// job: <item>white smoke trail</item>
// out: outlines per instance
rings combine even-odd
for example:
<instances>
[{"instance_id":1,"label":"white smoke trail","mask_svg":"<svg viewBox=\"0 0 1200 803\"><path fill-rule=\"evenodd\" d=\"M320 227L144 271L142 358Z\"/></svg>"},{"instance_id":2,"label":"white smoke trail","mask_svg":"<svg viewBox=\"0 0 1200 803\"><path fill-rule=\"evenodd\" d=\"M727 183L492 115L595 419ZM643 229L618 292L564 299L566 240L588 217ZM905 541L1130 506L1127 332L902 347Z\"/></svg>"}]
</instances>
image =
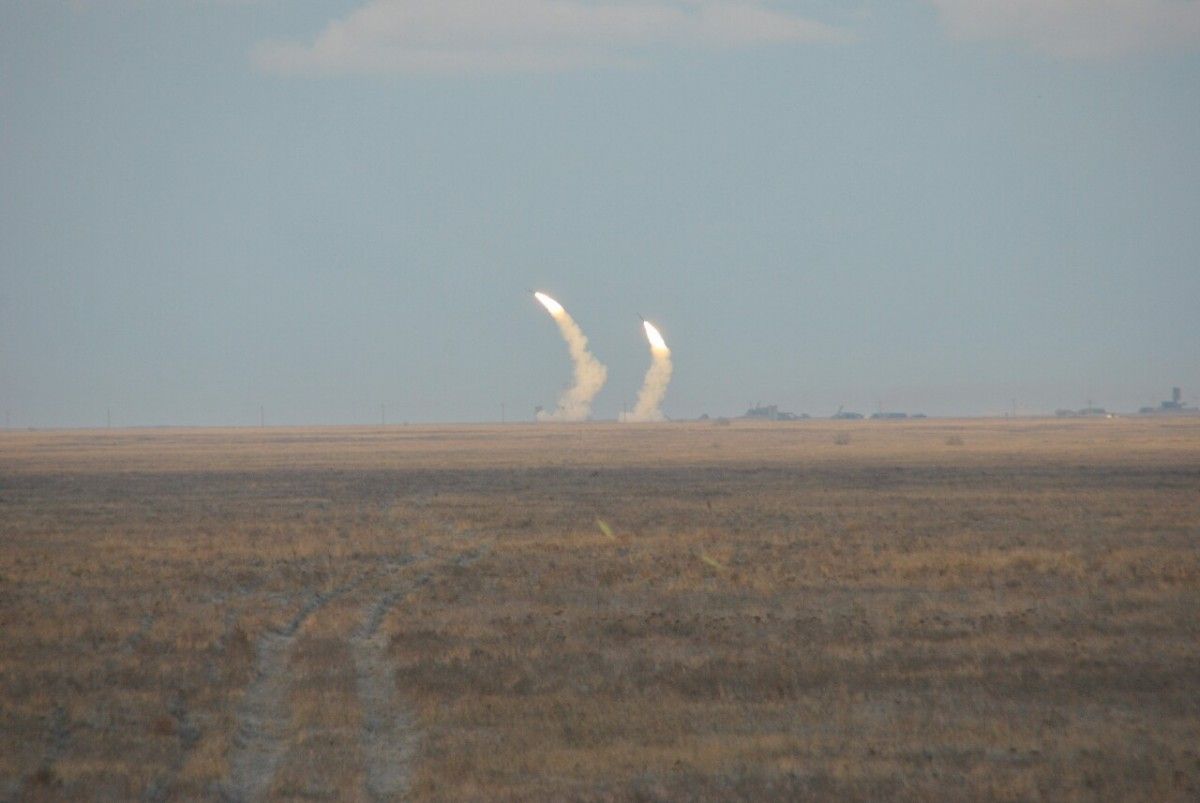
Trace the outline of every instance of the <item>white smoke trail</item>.
<instances>
[{"instance_id":1,"label":"white smoke trail","mask_svg":"<svg viewBox=\"0 0 1200 803\"><path fill-rule=\"evenodd\" d=\"M660 332L649 321L643 321L645 332L651 348L652 362L646 374L633 411L622 419L626 421L637 422L662 421L664 417L660 407L670 381L673 369L670 350Z\"/></svg>"},{"instance_id":2,"label":"white smoke trail","mask_svg":"<svg viewBox=\"0 0 1200 803\"><path fill-rule=\"evenodd\" d=\"M534 292L535 297L553 317L568 347L574 366L574 379L572 385L560 397L557 408L553 413L539 412L538 419L556 421L585 421L590 415L592 401L603 386L607 377L607 368L589 352L587 337L558 301L541 292Z\"/></svg>"}]
</instances>

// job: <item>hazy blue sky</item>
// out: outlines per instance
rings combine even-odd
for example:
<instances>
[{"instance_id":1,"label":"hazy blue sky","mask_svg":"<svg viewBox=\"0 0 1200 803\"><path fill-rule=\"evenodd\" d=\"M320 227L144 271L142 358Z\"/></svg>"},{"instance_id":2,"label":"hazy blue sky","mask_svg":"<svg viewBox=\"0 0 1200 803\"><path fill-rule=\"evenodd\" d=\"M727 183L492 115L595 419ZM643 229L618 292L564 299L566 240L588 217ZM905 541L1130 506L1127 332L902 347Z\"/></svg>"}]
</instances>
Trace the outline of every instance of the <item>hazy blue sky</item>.
<instances>
[{"instance_id":1,"label":"hazy blue sky","mask_svg":"<svg viewBox=\"0 0 1200 803\"><path fill-rule=\"evenodd\" d=\"M595 413L608 418L633 399L649 360L637 312L657 322L675 352L675 378L663 409L674 417L739 413L758 399L814 414L882 407L936 414L1041 411L1087 402L1125 410L1164 399L1176 383L1194 403L1200 383L1200 1L1173 0L893 0L861 3L656 0L598 3L557 0L345 0L317 3L295 0L6 0L0 4L0 405L15 426L97 425L111 406L114 424L254 424L262 404L269 423L371 423L385 402L391 421L450 421L529 417L535 404L552 405L571 370L556 328L525 288L545 289L567 306L610 371Z\"/></svg>"}]
</instances>

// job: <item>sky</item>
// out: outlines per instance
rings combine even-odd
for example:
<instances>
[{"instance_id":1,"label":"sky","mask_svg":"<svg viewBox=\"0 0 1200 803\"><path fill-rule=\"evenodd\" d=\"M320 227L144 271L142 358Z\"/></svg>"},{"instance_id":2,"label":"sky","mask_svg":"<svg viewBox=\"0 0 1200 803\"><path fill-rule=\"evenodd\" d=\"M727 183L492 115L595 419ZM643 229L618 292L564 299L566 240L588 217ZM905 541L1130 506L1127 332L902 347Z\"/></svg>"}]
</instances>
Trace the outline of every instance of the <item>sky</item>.
<instances>
[{"instance_id":1,"label":"sky","mask_svg":"<svg viewBox=\"0 0 1200 803\"><path fill-rule=\"evenodd\" d=\"M673 350L674 377L662 409L672 418L739 414L758 401L821 417L842 408L954 415L1033 414L1091 403L1120 411L1158 403L1178 384L1192 405L1200 398L1200 3L1195 0L779 0L334 0L7 0L0 5L0 410L11 427L227 425L461 422L531 419L535 405L553 406L572 370L554 323L527 290L544 290L566 306L609 371L593 415L609 419L633 402L650 358L638 315L655 321Z\"/></svg>"}]
</instances>

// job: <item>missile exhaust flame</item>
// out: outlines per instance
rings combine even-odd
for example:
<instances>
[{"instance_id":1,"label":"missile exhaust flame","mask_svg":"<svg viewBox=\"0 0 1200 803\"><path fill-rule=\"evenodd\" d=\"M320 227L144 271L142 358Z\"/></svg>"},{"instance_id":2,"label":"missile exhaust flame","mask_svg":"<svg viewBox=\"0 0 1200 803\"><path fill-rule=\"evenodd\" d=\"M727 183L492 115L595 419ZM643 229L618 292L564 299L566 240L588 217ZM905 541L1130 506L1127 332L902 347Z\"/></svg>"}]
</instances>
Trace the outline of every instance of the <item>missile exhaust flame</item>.
<instances>
[{"instance_id":1,"label":"missile exhaust flame","mask_svg":"<svg viewBox=\"0 0 1200 803\"><path fill-rule=\"evenodd\" d=\"M652 363L646 374L633 411L622 419L631 422L645 422L660 421L664 419L661 407L673 370L670 351L662 335L654 325L643 319L642 323L651 349Z\"/></svg>"},{"instance_id":2,"label":"missile exhaust flame","mask_svg":"<svg viewBox=\"0 0 1200 803\"><path fill-rule=\"evenodd\" d=\"M556 318L561 315L565 314L565 309L561 304L551 297L541 292L534 292L535 297L547 310L552 316Z\"/></svg>"},{"instance_id":3,"label":"missile exhaust flame","mask_svg":"<svg viewBox=\"0 0 1200 803\"><path fill-rule=\"evenodd\" d=\"M653 326L650 322L643 320L643 324L647 338L653 351L661 351L669 354L669 350L662 335L657 328Z\"/></svg>"},{"instance_id":4,"label":"missile exhaust flame","mask_svg":"<svg viewBox=\"0 0 1200 803\"><path fill-rule=\"evenodd\" d=\"M551 421L584 421L590 416L592 401L603 386L607 377L607 368L589 352L587 337L559 302L542 292L534 292L535 299L553 316L567 345L574 367L573 383L560 397L557 409L550 413L538 412L538 420Z\"/></svg>"}]
</instances>

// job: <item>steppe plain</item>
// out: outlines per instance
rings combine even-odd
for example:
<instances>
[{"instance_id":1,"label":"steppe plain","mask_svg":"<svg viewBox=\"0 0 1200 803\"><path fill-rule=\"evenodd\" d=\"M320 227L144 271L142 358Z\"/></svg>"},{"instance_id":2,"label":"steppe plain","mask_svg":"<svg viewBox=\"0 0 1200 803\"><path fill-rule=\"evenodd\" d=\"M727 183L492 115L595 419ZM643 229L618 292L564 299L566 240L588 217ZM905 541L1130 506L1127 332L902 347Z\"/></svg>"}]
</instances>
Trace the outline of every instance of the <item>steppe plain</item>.
<instances>
[{"instance_id":1,"label":"steppe plain","mask_svg":"<svg viewBox=\"0 0 1200 803\"><path fill-rule=\"evenodd\" d=\"M0 800L386 799L455 800L1198 800L1200 784L1200 418L546 425L0 432Z\"/></svg>"}]
</instances>

